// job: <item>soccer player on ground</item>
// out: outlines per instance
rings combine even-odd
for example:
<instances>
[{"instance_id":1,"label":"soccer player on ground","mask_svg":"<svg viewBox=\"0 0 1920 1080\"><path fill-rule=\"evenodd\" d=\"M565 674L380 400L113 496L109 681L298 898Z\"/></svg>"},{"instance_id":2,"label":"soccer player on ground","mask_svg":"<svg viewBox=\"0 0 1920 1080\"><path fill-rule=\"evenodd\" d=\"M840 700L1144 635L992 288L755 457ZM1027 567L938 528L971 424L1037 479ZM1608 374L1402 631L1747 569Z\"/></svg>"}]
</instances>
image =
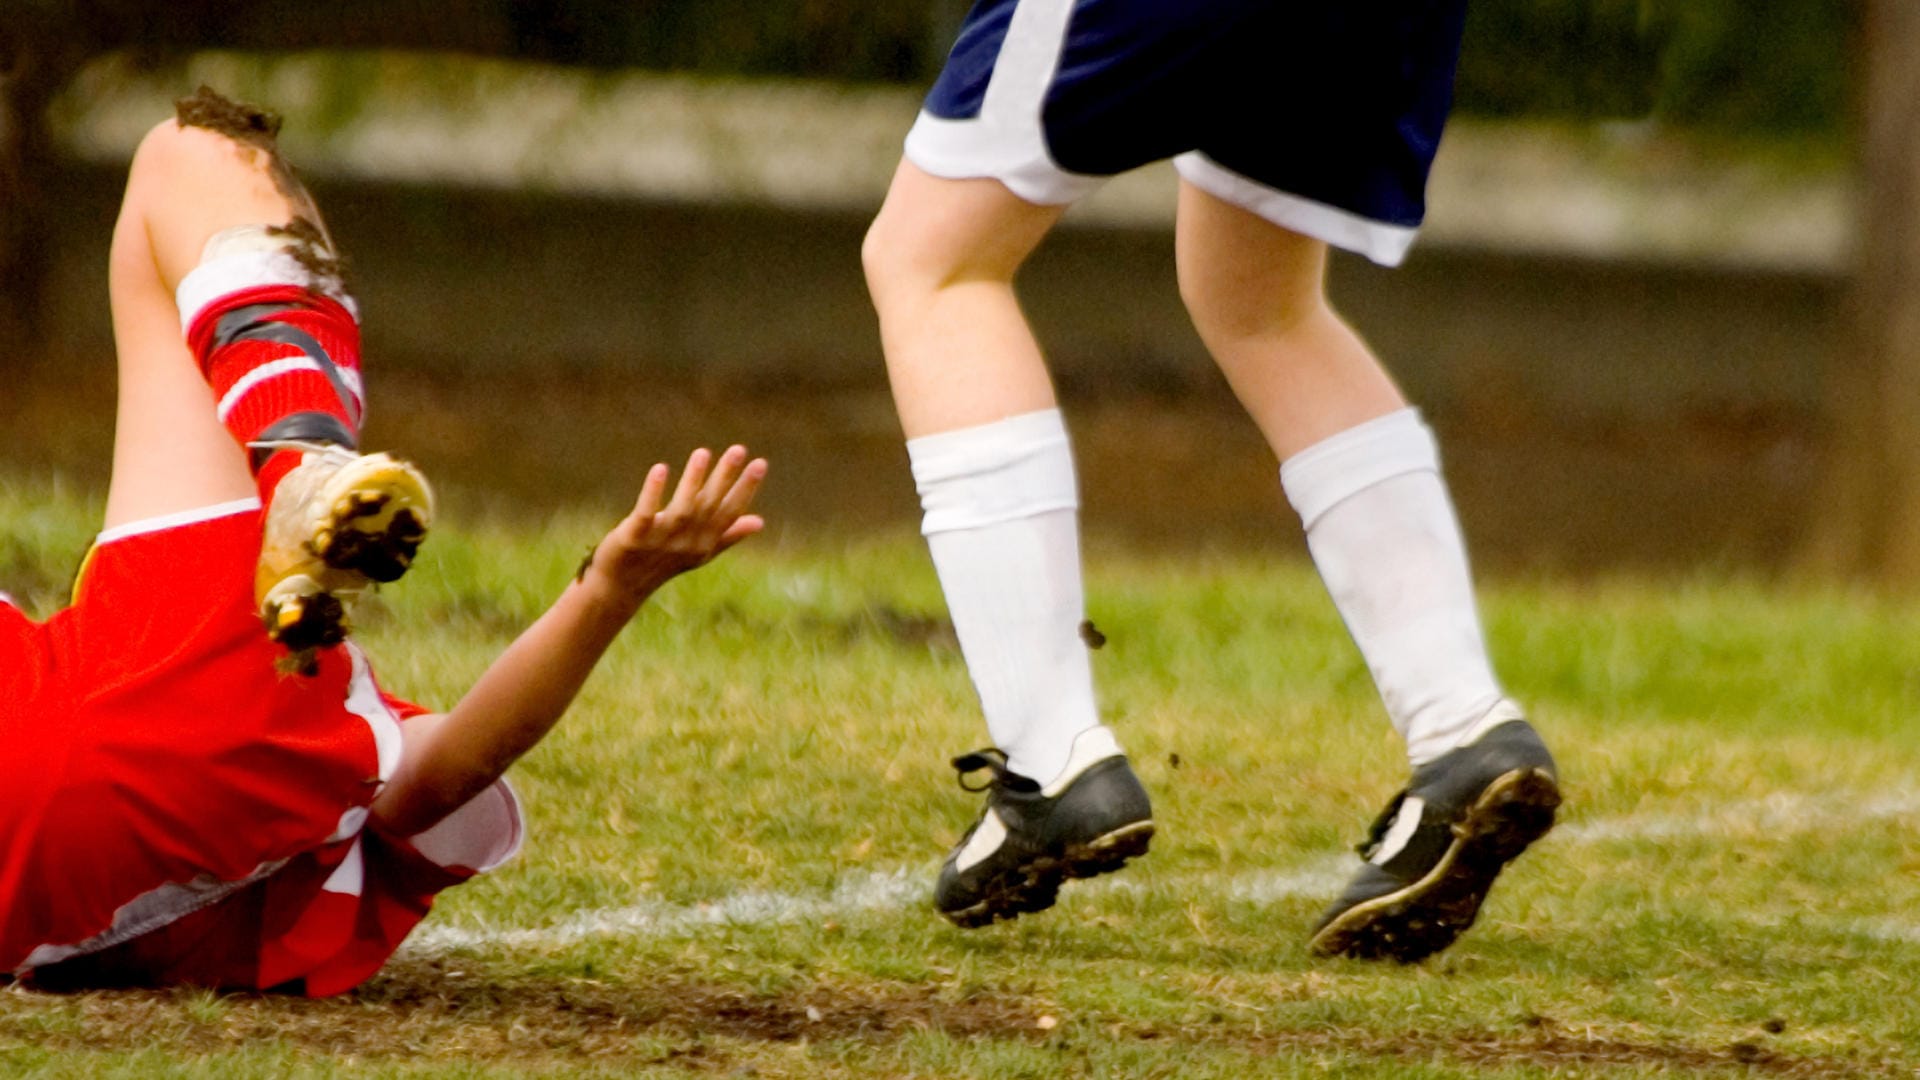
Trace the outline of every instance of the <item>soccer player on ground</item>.
<instances>
[{"instance_id":1,"label":"soccer player on ground","mask_svg":"<svg viewBox=\"0 0 1920 1080\"><path fill-rule=\"evenodd\" d=\"M936 886L935 905L962 927L1050 907L1063 880L1107 873L1146 851L1154 825L1147 797L1098 711L1079 629L1083 619L1074 465L1046 365L1011 288L1016 271L1066 209L1110 175L1171 156L1181 178L1175 252L1182 295L1201 337L1281 462L1280 483L1302 520L1311 554L1409 750L1412 778L1373 828L1362 869L1314 928L1317 953L1414 960L1445 947L1470 924L1499 870L1550 826L1559 797L1551 755L1497 682L1483 645L1466 558L1431 432L1364 344L1328 305L1323 284L1329 244L1391 266L1402 260L1423 217L1425 180L1450 104L1465 0L1303 5L1235 0L977 0L906 144L905 156L864 246L865 265L934 561L996 748L954 759L962 773L990 769L983 815L947 859Z\"/></svg>"},{"instance_id":2,"label":"soccer player on ground","mask_svg":"<svg viewBox=\"0 0 1920 1080\"><path fill-rule=\"evenodd\" d=\"M0 601L0 935L0 973L54 987L190 984L328 994L354 987L382 965L443 889L499 864L520 845L520 811L501 775L557 722L601 655L654 590L762 528L748 510L767 468L740 448L692 454L672 494L665 464L648 471L635 507L597 546L568 588L447 714L431 714L381 692L361 651L346 638L348 601L406 568L433 514L427 485L409 464L355 451L363 408L356 315L323 222L273 145L277 119L203 90L145 138L135 155L111 250L110 289L119 363L118 430L104 525L77 580L72 604L42 624Z\"/></svg>"}]
</instances>

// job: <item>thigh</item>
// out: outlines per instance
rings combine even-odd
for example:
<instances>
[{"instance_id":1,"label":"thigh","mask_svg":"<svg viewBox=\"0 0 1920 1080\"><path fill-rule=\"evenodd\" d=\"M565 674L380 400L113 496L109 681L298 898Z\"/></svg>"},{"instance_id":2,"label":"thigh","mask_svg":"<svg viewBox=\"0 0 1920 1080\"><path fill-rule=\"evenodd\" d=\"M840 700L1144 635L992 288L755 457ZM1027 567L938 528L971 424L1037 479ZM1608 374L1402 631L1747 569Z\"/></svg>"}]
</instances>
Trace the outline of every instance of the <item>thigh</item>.
<instances>
[{"instance_id":1,"label":"thigh","mask_svg":"<svg viewBox=\"0 0 1920 1080\"><path fill-rule=\"evenodd\" d=\"M325 240L316 210L265 135L249 135L249 128L235 120L222 130L169 121L154 128L136 150L112 244L109 279L118 362L119 390L115 452L106 513L109 528L244 497L254 489L244 452L217 418L213 395L185 339L174 291L199 262L208 240L225 230L244 225L287 226L302 218Z\"/></svg>"},{"instance_id":2,"label":"thigh","mask_svg":"<svg viewBox=\"0 0 1920 1080\"><path fill-rule=\"evenodd\" d=\"M255 490L243 451L217 418L213 394L187 345L170 285L162 278L146 215L152 202L151 183L142 184L138 166L114 234L110 258L109 281L118 370L118 395L113 463L104 522L107 529L242 498Z\"/></svg>"}]
</instances>

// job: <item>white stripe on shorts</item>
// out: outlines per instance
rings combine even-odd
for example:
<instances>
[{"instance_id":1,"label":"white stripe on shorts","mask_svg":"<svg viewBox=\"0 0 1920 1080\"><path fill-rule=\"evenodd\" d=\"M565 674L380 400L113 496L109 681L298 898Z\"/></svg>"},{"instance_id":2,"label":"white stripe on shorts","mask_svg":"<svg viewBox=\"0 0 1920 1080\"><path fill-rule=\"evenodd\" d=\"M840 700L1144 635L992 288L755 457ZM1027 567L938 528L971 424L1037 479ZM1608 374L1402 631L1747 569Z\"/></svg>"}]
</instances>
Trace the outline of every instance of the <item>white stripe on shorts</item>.
<instances>
[{"instance_id":1,"label":"white stripe on shorts","mask_svg":"<svg viewBox=\"0 0 1920 1080\"><path fill-rule=\"evenodd\" d=\"M260 509L261 503L256 495L239 500L186 510L126 523L103 530L96 537L94 543L96 547L133 536L185 526Z\"/></svg>"},{"instance_id":2,"label":"white stripe on shorts","mask_svg":"<svg viewBox=\"0 0 1920 1080\"><path fill-rule=\"evenodd\" d=\"M358 646L350 641L344 644L352 664L345 710L360 717L368 724L375 743L378 778L383 785L393 777L402 757L404 745L399 722L382 697L372 675L371 666Z\"/></svg>"},{"instance_id":3,"label":"white stripe on shorts","mask_svg":"<svg viewBox=\"0 0 1920 1080\"><path fill-rule=\"evenodd\" d=\"M1173 161L1181 177L1201 190L1285 228L1364 256L1382 266L1397 266L1403 261L1419 229L1379 222L1327 204L1275 189L1226 169L1198 151L1178 155Z\"/></svg>"},{"instance_id":4,"label":"white stripe on shorts","mask_svg":"<svg viewBox=\"0 0 1920 1080\"><path fill-rule=\"evenodd\" d=\"M922 111L906 138L905 154L912 163L930 174L947 179L994 178L1019 197L1044 206L1068 204L1098 188L1105 178L1067 172L1054 161L1047 146L1041 118L1044 102L1058 67L1075 0L1020 0L1014 11L977 117L947 120Z\"/></svg>"}]
</instances>

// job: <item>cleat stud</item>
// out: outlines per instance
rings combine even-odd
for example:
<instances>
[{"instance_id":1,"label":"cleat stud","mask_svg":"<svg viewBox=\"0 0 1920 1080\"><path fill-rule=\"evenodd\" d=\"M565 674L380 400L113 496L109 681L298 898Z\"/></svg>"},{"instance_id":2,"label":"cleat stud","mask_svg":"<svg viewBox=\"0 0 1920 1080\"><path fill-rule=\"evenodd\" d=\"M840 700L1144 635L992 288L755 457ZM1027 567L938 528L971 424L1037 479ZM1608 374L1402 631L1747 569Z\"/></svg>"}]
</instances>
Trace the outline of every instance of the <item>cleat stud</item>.
<instances>
[{"instance_id":1,"label":"cleat stud","mask_svg":"<svg viewBox=\"0 0 1920 1080\"><path fill-rule=\"evenodd\" d=\"M354 492L341 500L342 505L336 504L335 515L344 518L356 518L377 515L391 500L390 492L362 490Z\"/></svg>"}]
</instances>

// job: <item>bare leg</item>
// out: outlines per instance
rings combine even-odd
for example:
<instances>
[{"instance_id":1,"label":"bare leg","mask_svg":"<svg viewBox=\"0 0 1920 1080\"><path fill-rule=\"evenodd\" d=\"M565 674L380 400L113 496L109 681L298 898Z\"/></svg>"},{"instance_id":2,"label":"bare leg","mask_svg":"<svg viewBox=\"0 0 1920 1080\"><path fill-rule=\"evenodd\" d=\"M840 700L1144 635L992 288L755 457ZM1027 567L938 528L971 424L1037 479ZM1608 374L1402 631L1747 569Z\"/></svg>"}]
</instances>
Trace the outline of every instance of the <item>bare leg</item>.
<instances>
[{"instance_id":1,"label":"bare leg","mask_svg":"<svg viewBox=\"0 0 1920 1080\"><path fill-rule=\"evenodd\" d=\"M106 511L108 527L245 498L256 493L245 453L215 416L213 395L183 337L174 290L198 262L207 240L224 229L248 223L288 224L296 214L312 214L312 205L291 201L274 181L264 153L202 128L183 127L170 120L153 129L136 152L111 248L109 281L119 365L119 393L114 463Z\"/></svg>"},{"instance_id":2,"label":"bare leg","mask_svg":"<svg viewBox=\"0 0 1920 1080\"><path fill-rule=\"evenodd\" d=\"M106 518L109 528L257 496L266 509L256 591L268 634L297 652L338 641L346 632L347 603L374 583L404 574L432 516L432 494L417 469L384 455L356 453L363 402L357 320L338 274L338 261L315 206L274 148L276 117L204 91L179 103L179 118L154 127L136 152L113 245L110 280L121 369L119 428Z\"/></svg>"},{"instance_id":3,"label":"bare leg","mask_svg":"<svg viewBox=\"0 0 1920 1080\"><path fill-rule=\"evenodd\" d=\"M1014 274L1061 215L1063 208L1035 206L1013 196L995 180L940 180L903 161L863 249L869 287L877 309L890 379L905 433L910 439L1055 407L1053 390L1041 352L1012 291Z\"/></svg>"},{"instance_id":4,"label":"bare leg","mask_svg":"<svg viewBox=\"0 0 1920 1080\"><path fill-rule=\"evenodd\" d=\"M903 161L862 252L880 323L888 369L926 515L923 525L994 741L1021 773L1044 783L1063 770L1074 734L1098 724L1089 665L1076 629L1083 615L1072 460L1044 359L1013 292L1013 276L1062 211L1025 202L994 180L941 180Z\"/></svg>"},{"instance_id":5,"label":"bare leg","mask_svg":"<svg viewBox=\"0 0 1920 1080\"><path fill-rule=\"evenodd\" d=\"M1328 308L1322 290L1326 248L1189 186L1183 186L1178 237L1182 291L1197 326L1232 385L1282 459L1281 482L1302 519L1315 564L1373 675L1394 726L1405 737L1413 772L1405 800L1397 800L1367 849L1368 862L1321 919L1311 943L1316 952L1413 960L1446 946L1470 924L1498 869L1549 827L1558 798L1551 756L1514 704L1504 699L1482 642L1469 568L1432 436L1358 337Z\"/></svg>"},{"instance_id":6,"label":"bare leg","mask_svg":"<svg viewBox=\"0 0 1920 1080\"><path fill-rule=\"evenodd\" d=\"M1182 295L1202 339L1277 455L1283 459L1338 432L1406 406L1404 398L1370 350L1328 304L1323 287L1327 257L1326 244L1286 230L1184 183L1181 188L1176 247Z\"/></svg>"},{"instance_id":7,"label":"bare leg","mask_svg":"<svg viewBox=\"0 0 1920 1080\"><path fill-rule=\"evenodd\" d=\"M1183 295L1204 341L1283 463L1282 480L1301 515L1317 566L1372 670L1395 726L1407 739L1416 765L1458 745L1501 698L1482 641L1465 554L1430 434L1363 342L1328 306L1323 291L1326 245L1274 225L1189 185L1182 185L1177 252Z\"/></svg>"}]
</instances>

